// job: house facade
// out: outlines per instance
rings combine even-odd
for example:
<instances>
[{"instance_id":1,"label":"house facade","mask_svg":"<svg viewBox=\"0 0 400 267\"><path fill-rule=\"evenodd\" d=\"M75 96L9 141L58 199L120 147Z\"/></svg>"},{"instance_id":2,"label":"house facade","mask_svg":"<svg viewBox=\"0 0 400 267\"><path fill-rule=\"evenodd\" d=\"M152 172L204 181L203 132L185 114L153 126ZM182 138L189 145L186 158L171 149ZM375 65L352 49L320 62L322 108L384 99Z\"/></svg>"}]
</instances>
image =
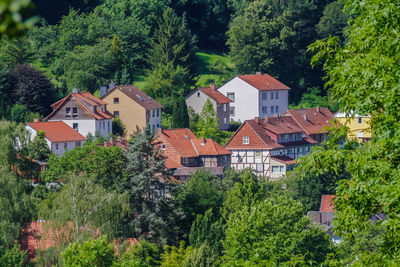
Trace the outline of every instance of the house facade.
<instances>
[{"instance_id":1,"label":"house facade","mask_svg":"<svg viewBox=\"0 0 400 267\"><path fill-rule=\"evenodd\" d=\"M188 129L177 129L161 130L158 130L158 139L161 149L166 157L166 167L174 172L173 176L177 179L184 181L188 179L191 173L200 168L204 168L218 176L222 175L223 171L230 166L230 158L231 152L227 150L212 139L198 138Z\"/></svg>"},{"instance_id":2,"label":"house facade","mask_svg":"<svg viewBox=\"0 0 400 267\"><path fill-rule=\"evenodd\" d=\"M243 122L246 120L256 117L272 117L277 114L280 115L284 113L288 108L288 93L290 88L269 75L258 72L254 75L239 75L234 78L219 88L218 91L224 95L232 101L230 104L230 117L231 121L238 121Z\"/></svg>"},{"instance_id":3,"label":"house facade","mask_svg":"<svg viewBox=\"0 0 400 267\"><path fill-rule=\"evenodd\" d=\"M273 179L279 179L294 167L296 159L310 152L312 146L318 143L304 133L300 126L290 116L283 116L270 118L266 117L262 119L257 117L252 120L246 120L235 133L225 146L226 149L232 152L231 159L231 167L237 170L242 170L248 168L252 169L258 176L264 176Z\"/></svg>"},{"instance_id":4,"label":"house facade","mask_svg":"<svg viewBox=\"0 0 400 267\"><path fill-rule=\"evenodd\" d=\"M127 85L123 86L117 85L108 90L104 89L101 90L101 99L106 102L109 103L108 108L113 115L119 117L126 128L126 133L128 137L135 132L137 128L142 129L148 125L149 125L154 132L161 127L162 118L162 105L133 85Z\"/></svg>"},{"instance_id":5,"label":"house facade","mask_svg":"<svg viewBox=\"0 0 400 267\"><path fill-rule=\"evenodd\" d=\"M217 117L219 121L219 130L228 130L230 126L230 103L233 102L221 93L217 91L215 86L216 85L212 84L208 87L198 88L194 90L185 98L186 104L188 108L192 108L195 112L195 113L200 114L207 100L209 99L213 105L215 112L216 110Z\"/></svg>"},{"instance_id":6,"label":"house facade","mask_svg":"<svg viewBox=\"0 0 400 267\"><path fill-rule=\"evenodd\" d=\"M84 136L90 134L94 135L98 134L107 138L112 132L112 120L113 116L107 109L107 103L95 97L89 92L78 92L75 88L73 93L51 105L54 110L44 119L47 121L62 121L77 131Z\"/></svg>"},{"instance_id":7,"label":"house facade","mask_svg":"<svg viewBox=\"0 0 400 267\"><path fill-rule=\"evenodd\" d=\"M354 114L354 116L351 114L346 115L345 113L340 112L335 114L335 118L343 125L349 128L348 134L348 138L353 139L355 139L360 142L364 142L369 140L373 138L373 136L371 126L371 116L364 115Z\"/></svg>"},{"instance_id":8,"label":"house facade","mask_svg":"<svg viewBox=\"0 0 400 267\"><path fill-rule=\"evenodd\" d=\"M38 131L43 131L45 134L45 140L52 152L58 156L62 156L65 152L73 149L78 146L80 146L86 141L86 137L81 134L62 121L39 122L41 121L36 120L32 123L26 123L25 127L30 133L30 137L32 141L36 136Z\"/></svg>"}]
</instances>

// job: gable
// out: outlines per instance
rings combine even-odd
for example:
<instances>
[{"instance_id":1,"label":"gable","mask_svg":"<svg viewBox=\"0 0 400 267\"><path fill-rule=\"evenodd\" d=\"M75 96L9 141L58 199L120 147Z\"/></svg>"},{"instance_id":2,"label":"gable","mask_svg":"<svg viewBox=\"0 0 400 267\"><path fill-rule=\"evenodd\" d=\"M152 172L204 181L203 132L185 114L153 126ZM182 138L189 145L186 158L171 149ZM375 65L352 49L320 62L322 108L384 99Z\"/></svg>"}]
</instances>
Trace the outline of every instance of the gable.
<instances>
[{"instance_id":1,"label":"gable","mask_svg":"<svg viewBox=\"0 0 400 267\"><path fill-rule=\"evenodd\" d=\"M70 97L64 101L60 106L57 106L57 110L56 110L45 119L48 120L65 120L66 108L69 107L71 108L71 112L72 112L72 108L77 108L78 112L78 118L81 119L93 119L92 115L85 109L74 99Z\"/></svg>"},{"instance_id":2,"label":"gable","mask_svg":"<svg viewBox=\"0 0 400 267\"><path fill-rule=\"evenodd\" d=\"M240 148L241 149L267 149L269 148L263 141L257 133L251 128L247 122L245 122L228 142L225 146L225 148L229 150L234 149ZM249 144L243 144L243 137L246 137L245 136L249 137Z\"/></svg>"}]
</instances>

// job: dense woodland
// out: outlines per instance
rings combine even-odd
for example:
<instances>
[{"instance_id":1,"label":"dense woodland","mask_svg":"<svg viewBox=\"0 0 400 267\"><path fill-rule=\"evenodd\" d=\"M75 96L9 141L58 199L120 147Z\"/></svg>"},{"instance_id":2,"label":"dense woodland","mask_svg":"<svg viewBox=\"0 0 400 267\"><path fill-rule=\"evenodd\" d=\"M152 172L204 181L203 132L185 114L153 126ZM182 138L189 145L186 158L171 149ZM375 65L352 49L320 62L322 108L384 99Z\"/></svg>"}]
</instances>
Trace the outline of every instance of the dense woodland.
<instances>
[{"instance_id":1,"label":"dense woodland","mask_svg":"<svg viewBox=\"0 0 400 267\"><path fill-rule=\"evenodd\" d=\"M29 13L29 2L21 1L17 9L27 20L21 22L12 15L16 8L0 10L0 32L2 36L0 51L0 166L0 266L24 266L28 254L19 250L20 228L35 220L45 220L49 223L44 231L61 231L66 234L52 248L39 250L34 264L38 266L207 266L395 266L399 264L400 232L399 130L400 64L400 3L388 0L307 1L283 0L228 1L210 0L185 1L127 0L34 2L37 8ZM97 145L105 140L94 136L80 148L74 149L58 159L49 152L41 133L31 142L22 123L47 114L51 103L77 88L94 92L111 81L122 84L135 83L165 106L165 121L184 127L190 125L222 139L221 133L211 131L214 121L205 127L206 120L189 116L182 97L193 88L213 82L218 85L240 73L252 73L256 71L269 73L291 87L291 102L294 107L326 106L346 112L372 115L373 140L365 144L346 139L346 127L334 129L328 139L301 160L299 166L282 181L273 182L257 177L250 171L237 172L230 170L220 179L200 170L183 184L159 180L157 174L168 176L164 158L149 127L131 137L129 150L125 152L118 147L105 148ZM337 212L334 227L335 234L343 238L341 244L333 244L328 234L310 222L305 215L308 210L317 210L322 194L334 194ZM120 245L117 255L113 248L114 240L134 237L140 241L131 247ZM48 162L48 169L42 173L29 159L33 157ZM39 178L36 187L31 184L31 176ZM375 222L369 218L378 214L381 219ZM205 106L204 117L210 111Z\"/></svg>"}]
</instances>

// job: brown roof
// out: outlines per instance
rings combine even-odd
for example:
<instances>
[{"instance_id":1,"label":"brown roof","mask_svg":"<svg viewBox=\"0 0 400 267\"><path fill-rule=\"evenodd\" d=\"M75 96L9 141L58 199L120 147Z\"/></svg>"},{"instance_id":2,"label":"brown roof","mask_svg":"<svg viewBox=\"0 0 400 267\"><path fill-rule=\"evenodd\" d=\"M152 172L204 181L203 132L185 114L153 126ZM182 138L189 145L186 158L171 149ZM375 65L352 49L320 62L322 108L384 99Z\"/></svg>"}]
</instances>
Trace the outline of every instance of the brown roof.
<instances>
[{"instance_id":1,"label":"brown roof","mask_svg":"<svg viewBox=\"0 0 400 267\"><path fill-rule=\"evenodd\" d=\"M335 195L323 195L321 196L321 200L320 211L323 212L335 212L333 201L334 201Z\"/></svg>"},{"instance_id":2,"label":"brown roof","mask_svg":"<svg viewBox=\"0 0 400 267\"><path fill-rule=\"evenodd\" d=\"M324 128L333 126L332 121L334 117L333 113L327 108L314 108L310 109L290 109L286 111L285 116L291 116L297 123L308 135L313 134L328 133L328 131Z\"/></svg>"},{"instance_id":3,"label":"brown roof","mask_svg":"<svg viewBox=\"0 0 400 267\"><path fill-rule=\"evenodd\" d=\"M105 106L107 103L98 98L94 96L89 92L80 92L76 93L71 93L71 94L56 102L51 105L53 109L53 111L44 119L47 120L53 116L66 101L71 98L77 102L86 112L88 114L94 118L99 120L108 119L112 119L113 115L109 112L107 110L103 112L97 107L101 106ZM96 107L94 112L90 109L88 108L87 104L91 105Z\"/></svg>"},{"instance_id":4,"label":"brown roof","mask_svg":"<svg viewBox=\"0 0 400 267\"><path fill-rule=\"evenodd\" d=\"M210 86L208 87L201 87L194 90L190 95L191 95L199 90L208 96L212 99L217 103L219 104L223 104L232 102L232 100L231 100L221 93L216 90L214 86Z\"/></svg>"},{"instance_id":5,"label":"brown roof","mask_svg":"<svg viewBox=\"0 0 400 267\"><path fill-rule=\"evenodd\" d=\"M133 85L117 85L112 89L105 95L102 98L102 99L114 90L119 90L129 97L130 98L146 109L160 109L164 107L151 97L146 94L135 86Z\"/></svg>"},{"instance_id":6,"label":"brown roof","mask_svg":"<svg viewBox=\"0 0 400 267\"><path fill-rule=\"evenodd\" d=\"M258 74L254 75L238 75L239 78L261 91L270 90L290 90L290 88L284 84L267 74L262 74L256 75Z\"/></svg>"},{"instance_id":7,"label":"brown roof","mask_svg":"<svg viewBox=\"0 0 400 267\"><path fill-rule=\"evenodd\" d=\"M159 130L159 141L163 142L166 146L166 149L164 151L165 155L174 159L166 162L172 166L175 160L176 165L180 165L180 160L178 159L182 157L184 158L195 157L209 155L228 155L232 153L211 139L200 139L196 137L190 129L170 129L166 130ZM174 149L170 149L171 146Z\"/></svg>"},{"instance_id":8,"label":"brown roof","mask_svg":"<svg viewBox=\"0 0 400 267\"><path fill-rule=\"evenodd\" d=\"M83 141L87 139L78 132L62 121L52 121L50 122L41 122L25 123L36 131L44 131L46 138L52 142L58 142L79 141Z\"/></svg>"}]
</instances>

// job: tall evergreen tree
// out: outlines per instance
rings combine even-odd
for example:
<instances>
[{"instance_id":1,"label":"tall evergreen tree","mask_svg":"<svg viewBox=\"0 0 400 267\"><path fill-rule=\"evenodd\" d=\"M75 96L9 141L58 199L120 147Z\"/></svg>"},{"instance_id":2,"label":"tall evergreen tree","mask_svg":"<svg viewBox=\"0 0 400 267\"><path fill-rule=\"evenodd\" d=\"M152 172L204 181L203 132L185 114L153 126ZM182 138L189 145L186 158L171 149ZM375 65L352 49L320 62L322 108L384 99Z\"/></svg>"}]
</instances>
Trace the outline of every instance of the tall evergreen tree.
<instances>
[{"instance_id":1,"label":"tall evergreen tree","mask_svg":"<svg viewBox=\"0 0 400 267\"><path fill-rule=\"evenodd\" d=\"M130 194L131 211L132 217L130 226L134 228L134 236L141 237L158 244L164 244L177 241L179 237L176 220L180 217L170 195L174 185L163 179L169 179L170 175L165 166L165 157L162 153L159 144L156 140L156 133L152 132L148 125L142 132L138 131L132 139L127 154L126 152L128 177L125 184L125 188Z\"/></svg>"},{"instance_id":2,"label":"tall evergreen tree","mask_svg":"<svg viewBox=\"0 0 400 267\"><path fill-rule=\"evenodd\" d=\"M204 105L197 124L197 130L196 134L200 137L211 138L217 141L219 141L221 136L220 133L218 120L215 109L213 105L209 99L208 98L206 102Z\"/></svg>"},{"instance_id":3,"label":"tall evergreen tree","mask_svg":"<svg viewBox=\"0 0 400 267\"><path fill-rule=\"evenodd\" d=\"M42 131L38 131L37 134L33 140L29 145L29 156L34 159L42 161L47 161L49 158L52 152L49 147L45 139L45 133Z\"/></svg>"},{"instance_id":4,"label":"tall evergreen tree","mask_svg":"<svg viewBox=\"0 0 400 267\"><path fill-rule=\"evenodd\" d=\"M189 118L188 111L184 97L183 98L182 96L177 99L175 104L173 108L172 119L171 118L172 127L175 128L185 128L189 127Z\"/></svg>"}]
</instances>

